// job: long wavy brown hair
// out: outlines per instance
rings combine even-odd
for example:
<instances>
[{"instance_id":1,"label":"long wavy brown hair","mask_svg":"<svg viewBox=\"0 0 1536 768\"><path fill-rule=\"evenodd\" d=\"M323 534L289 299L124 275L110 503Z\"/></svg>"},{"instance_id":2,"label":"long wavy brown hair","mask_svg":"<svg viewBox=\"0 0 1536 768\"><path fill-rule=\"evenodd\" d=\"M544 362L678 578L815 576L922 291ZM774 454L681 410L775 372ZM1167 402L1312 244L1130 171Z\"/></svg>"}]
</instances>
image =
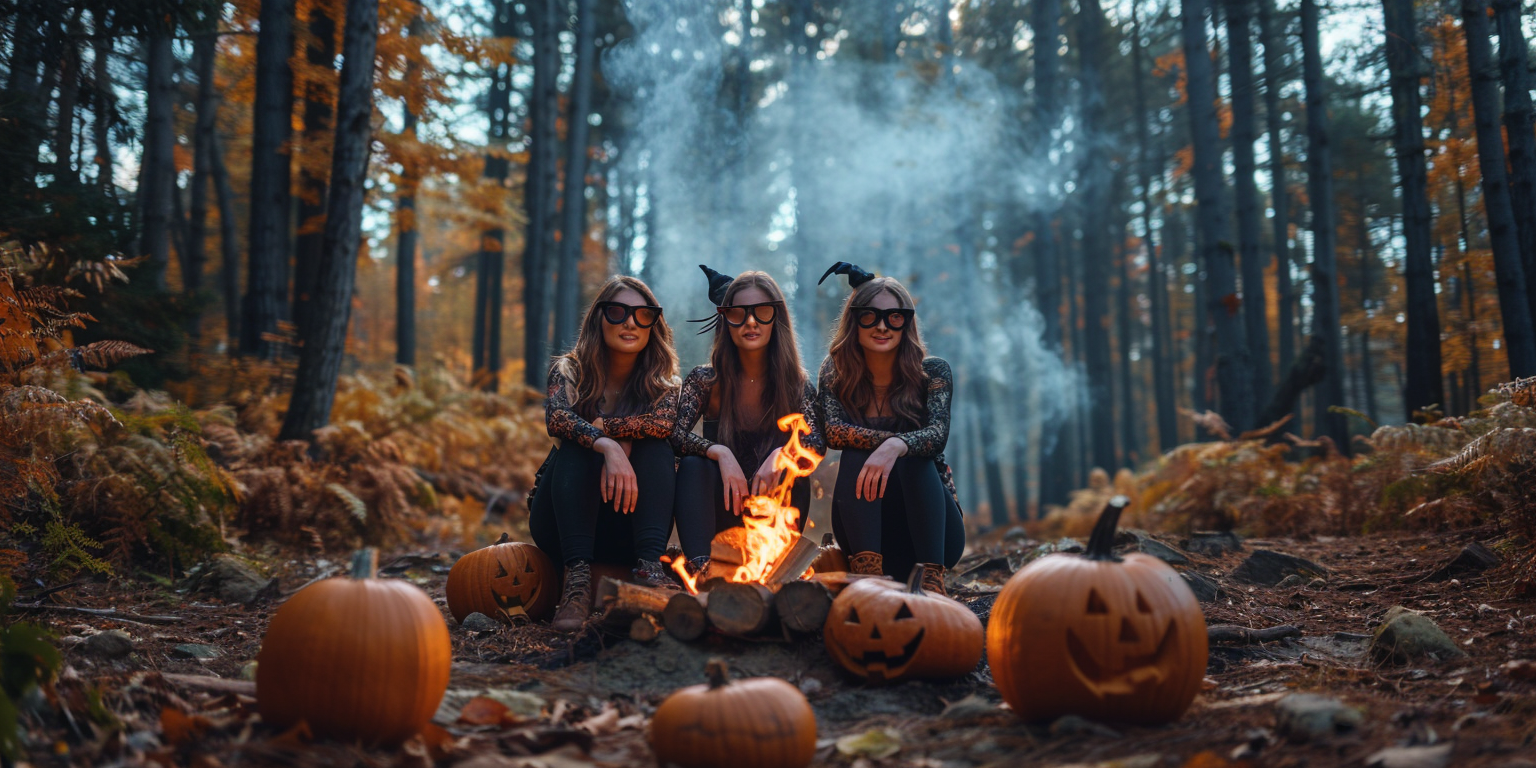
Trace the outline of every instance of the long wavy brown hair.
<instances>
[{"instance_id":1,"label":"long wavy brown hair","mask_svg":"<svg viewBox=\"0 0 1536 768\"><path fill-rule=\"evenodd\" d=\"M638 356L635 366L618 399L607 414L599 414L599 405L605 388L609 364L609 350L604 341L601 324L606 322L595 308L598 303L611 300L626 287L639 293L647 304L659 306L656 296L643 281L627 276L615 276L604 285L585 314L576 343L569 352L555 358L554 364L575 388L573 407L576 413L590 422L601 416L629 416L645 412L670 390L678 386L678 357L674 348L672 332L663 314L650 329L650 339Z\"/></svg>"},{"instance_id":2,"label":"long wavy brown hair","mask_svg":"<svg viewBox=\"0 0 1536 768\"><path fill-rule=\"evenodd\" d=\"M894 278L878 277L862 284L850 294L844 305L829 349L834 375L831 384L833 394L856 423L866 425L865 412L875 397L863 349L858 342L858 328L851 308L858 306L870 306L874 298L882 292L891 294L902 308L915 308L915 303L906 288ZM926 418L926 392L929 378L921 365L927 354L916 316L901 333L887 402L892 412L908 428L918 428Z\"/></svg>"},{"instance_id":3,"label":"long wavy brown hair","mask_svg":"<svg viewBox=\"0 0 1536 768\"><path fill-rule=\"evenodd\" d=\"M721 407L718 424L718 443L735 446L735 439L740 432L762 430L782 416L798 411L807 380L798 352L792 320L786 306L781 306L775 314L774 327L766 349L768 371L764 389L765 405L756 423L745 423L737 409L732 407L743 370L737 350L726 323L720 321L715 328L711 352L711 363L717 373ZM757 288L767 294L772 301L785 302L784 295L780 287L769 274L759 271L749 271L740 274L728 287L721 306L733 306L735 296L748 288Z\"/></svg>"}]
</instances>

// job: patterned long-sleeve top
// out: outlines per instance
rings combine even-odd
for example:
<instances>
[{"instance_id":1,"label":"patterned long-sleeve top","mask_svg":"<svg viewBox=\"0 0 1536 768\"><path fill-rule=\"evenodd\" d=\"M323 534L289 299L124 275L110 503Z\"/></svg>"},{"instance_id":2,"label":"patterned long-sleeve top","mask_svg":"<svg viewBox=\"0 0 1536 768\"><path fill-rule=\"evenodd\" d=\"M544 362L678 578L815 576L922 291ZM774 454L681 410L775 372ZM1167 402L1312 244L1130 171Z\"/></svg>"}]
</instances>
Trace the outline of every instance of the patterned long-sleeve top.
<instances>
[{"instance_id":1,"label":"patterned long-sleeve top","mask_svg":"<svg viewBox=\"0 0 1536 768\"><path fill-rule=\"evenodd\" d=\"M679 455L706 456L709 449L717 444L712 440L691 431L707 411L714 387L720 378L712 366L697 366L684 380L678 395L676 424L671 436L672 445ZM825 455L826 446L818 410L816 388L807 380L799 407L810 428L810 433L801 438L802 445L820 455Z\"/></svg>"},{"instance_id":2,"label":"patterned long-sleeve top","mask_svg":"<svg viewBox=\"0 0 1536 768\"><path fill-rule=\"evenodd\" d=\"M601 437L620 439L670 438L677 419L677 389L670 390L644 413L628 416L604 417L601 430L575 412L571 399L574 387L559 365L550 368L545 408L547 430L552 437L573 442L585 448L590 448Z\"/></svg>"},{"instance_id":3,"label":"patterned long-sleeve top","mask_svg":"<svg viewBox=\"0 0 1536 768\"><path fill-rule=\"evenodd\" d=\"M949 364L941 358L929 357L924 359L923 368L929 379L925 402L926 420L918 429L904 432L889 431L863 426L853 422L843 404L835 397L833 384L834 372L831 357L824 361L818 375L819 404L827 447L840 450L849 449L873 451L889 438L896 437L908 445L908 456L931 458L935 461L941 479L946 489L958 504L958 495L952 472L945 459L943 451L947 443L950 421L953 378Z\"/></svg>"},{"instance_id":4,"label":"patterned long-sleeve top","mask_svg":"<svg viewBox=\"0 0 1536 768\"><path fill-rule=\"evenodd\" d=\"M856 424L842 403L836 398L832 380L835 376L830 356L823 364L817 378L827 446L836 449L874 450L891 437L897 437L907 444L910 457L940 458L948 440L953 379L949 364L941 358L929 357L924 359L923 368L929 379L925 403L927 420L916 429L904 432L889 432Z\"/></svg>"}]
</instances>

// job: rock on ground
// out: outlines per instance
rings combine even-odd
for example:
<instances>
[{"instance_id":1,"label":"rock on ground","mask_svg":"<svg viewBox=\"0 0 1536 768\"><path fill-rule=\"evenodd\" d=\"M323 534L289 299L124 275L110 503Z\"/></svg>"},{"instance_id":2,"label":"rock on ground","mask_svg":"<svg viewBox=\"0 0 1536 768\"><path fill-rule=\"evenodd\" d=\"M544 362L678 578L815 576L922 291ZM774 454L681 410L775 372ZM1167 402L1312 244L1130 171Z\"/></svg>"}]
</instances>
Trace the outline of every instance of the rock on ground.
<instances>
[{"instance_id":1,"label":"rock on ground","mask_svg":"<svg viewBox=\"0 0 1536 768\"><path fill-rule=\"evenodd\" d=\"M1327 576L1327 569L1313 562L1299 557L1268 550L1256 550L1229 574L1233 580L1243 583L1269 587L1276 586L1288 576L1297 575L1309 578Z\"/></svg>"},{"instance_id":2,"label":"rock on ground","mask_svg":"<svg viewBox=\"0 0 1536 768\"><path fill-rule=\"evenodd\" d=\"M1381 625L1375 630L1370 648L1371 655L1379 663L1404 664L1428 657L1443 661L1448 659L1465 657L1466 653L1442 630L1429 618L1400 606L1394 606L1387 612Z\"/></svg>"},{"instance_id":3,"label":"rock on ground","mask_svg":"<svg viewBox=\"0 0 1536 768\"><path fill-rule=\"evenodd\" d=\"M109 630L88 636L79 646L81 652L98 658L110 660L126 657L133 651L135 646L133 640L125 633L119 630Z\"/></svg>"},{"instance_id":4,"label":"rock on ground","mask_svg":"<svg viewBox=\"0 0 1536 768\"><path fill-rule=\"evenodd\" d=\"M1353 730L1361 724L1362 716L1360 712L1335 698L1307 693L1296 693L1285 696L1276 703L1276 721L1278 733L1295 743L1303 743L1328 737Z\"/></svg>"}]
</instances>

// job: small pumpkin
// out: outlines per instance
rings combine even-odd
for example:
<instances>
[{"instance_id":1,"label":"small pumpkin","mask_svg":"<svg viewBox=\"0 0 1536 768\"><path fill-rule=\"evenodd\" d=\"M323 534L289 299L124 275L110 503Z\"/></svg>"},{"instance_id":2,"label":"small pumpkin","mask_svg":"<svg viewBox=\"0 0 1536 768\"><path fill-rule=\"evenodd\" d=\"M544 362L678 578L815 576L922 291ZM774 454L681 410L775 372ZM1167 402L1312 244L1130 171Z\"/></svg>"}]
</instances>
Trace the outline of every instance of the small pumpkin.
<instances>
[{"instance_id":1,"label":"small pumpkin","mask_svg":"<svg viewBox=\"0 0 1536 768\"><path fill-rule=\"evenodd\" d=\"M840 572L847 572L849 568L849 562L845 554L836 542L833 533L825 533L823 537L820 549L820 553L810 566L815 573Z\"/></svg>"},{"instance_id":2,"label":"small pumpkin","mask_svg":"<svg viewBox=\"0 0 1536 768\"><path fill-rule=\"evenodd\" d=\"M561 577L547 555L533 544L513 541L505 532L496 543L464 555L451 568L446 585L447 606L456 621L461 622L470 614L477 612L510 624L515 615L544 620L552 612L559 594Z\"/></svg>"},{"instance_id":3,"label":"small pumpkin","mask_svg":"<svg viewBox=\"0 0 1536 768\"><path fill-rule=\"evenodd\" d=\"M303 719L314 734L373 744L397 744L419 732L436 711L448 685L451 661L449 631L435 603L419 588L403 580L374 579L377 551L367 548L354 555L352 577L329 578L304 588L281 605L274 615L263 639L256 670L257 706L264 721L285 729Z\"/></svg>"},{"instance_id":4,"label":"small pumpkin","mask_svg":"<svg viewBox=\"0 0 1536 768\"><path fill-rule=\"evenodd\" d=\"M1037 560L1011 577L995 601L987 633L987 652L996 687L1015 712L1030 722L1071 714L1100 720L1138 724L1163 724L1178 719L1194 699L1206 670L1208 647L1204 616L1194 595L1177 572L1157 558L1135 552L1119 558L1112 553L1115 528L1128 499L1114 497L1099 518L1083 555L1055 554Z\"/></svg>"},{"instance_id":5,"label":"small pumpkin","mask_svg":"<svg viewBox=\"0 0 1536 768\"><path fill-rule=\"evenodd\" d=\"M802 768L810 764L816 751L817 730L815 716L806 698L795 686L779 678L763 677L730 681L725 661L712 658L705 667L709 682L677 690L662 702L651 721L649 739L659 765L675 764L681 768Z\"/></svg>"},{"instance_id":6,"label":"small pumpkin","mask_svg":"<svg viewBox=\"0 0 1536 768\"><path fill-rule=\"evenodd\" d=\"M876 682L912 678L951 678L972 672L980 660L984 642L983 624L968 607L948 597L926 593L921 587L922 565L914 566L906 585L881 579L862 579L848 586L835 598L824 627L824 640L831 657L857 676Z\"/></svg>"}]
</instances>

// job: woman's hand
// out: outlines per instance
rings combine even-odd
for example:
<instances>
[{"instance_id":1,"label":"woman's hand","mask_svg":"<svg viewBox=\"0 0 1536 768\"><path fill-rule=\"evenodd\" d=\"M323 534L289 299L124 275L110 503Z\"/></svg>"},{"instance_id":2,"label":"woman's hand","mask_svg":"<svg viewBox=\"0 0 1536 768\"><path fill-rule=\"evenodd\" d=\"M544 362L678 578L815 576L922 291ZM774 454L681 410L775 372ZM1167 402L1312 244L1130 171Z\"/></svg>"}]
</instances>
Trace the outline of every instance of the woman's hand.
<instances>
[{"instance_id":1,"label":"woman's hand","mask_svg":"<svg viewBox=\"0 0 1536 768\"><path fill-rule=\"evenodd\" d=\"M594 447L603 453L605 459L600 481L601 497L603 502L612 502L615 510L627 514L634 511L638 496L637 478L627 456L627 451L617 442L609 438L603 438L594 443Z\"/></svg>"},{"instance_id":2,"label":"woman's hand","mask_svg":"<svg viewBox=\"0 0 1536 768\"><path fill-rule=\"evenodd\" d=\"M783 448L776 448L768 454L766 459L756 472L752 480L752 493L756 495L768 495L776 488L781 481L783 471L775 468L777 459Z\"/></svg>"},{"instance_id":3,"label":"woman's hand","mask_svg":"<svg viewBox=\"0 0 1536 768\"><path fill-rule=\"evenodd\" d=\"M744 507L743 502L748 494L748 483L733 453L723 445L716 444L709 449L708 456L718 463L722 479L725 507L735 515L741 515Z\"/></svg>"},{"instance_id":4,"label":"woman's hand","mask_svg":"<svg viewBox=\"0 0 1536 768\"><path fill-rule=\"evenodd\" d=\"M896 460L907 453L909 447L900 438L892 437L886 440L873 452L864 464L856 481L856 498L871 501L883 498L887 485L889 476Z\"/></svg>"}]
</instances>

